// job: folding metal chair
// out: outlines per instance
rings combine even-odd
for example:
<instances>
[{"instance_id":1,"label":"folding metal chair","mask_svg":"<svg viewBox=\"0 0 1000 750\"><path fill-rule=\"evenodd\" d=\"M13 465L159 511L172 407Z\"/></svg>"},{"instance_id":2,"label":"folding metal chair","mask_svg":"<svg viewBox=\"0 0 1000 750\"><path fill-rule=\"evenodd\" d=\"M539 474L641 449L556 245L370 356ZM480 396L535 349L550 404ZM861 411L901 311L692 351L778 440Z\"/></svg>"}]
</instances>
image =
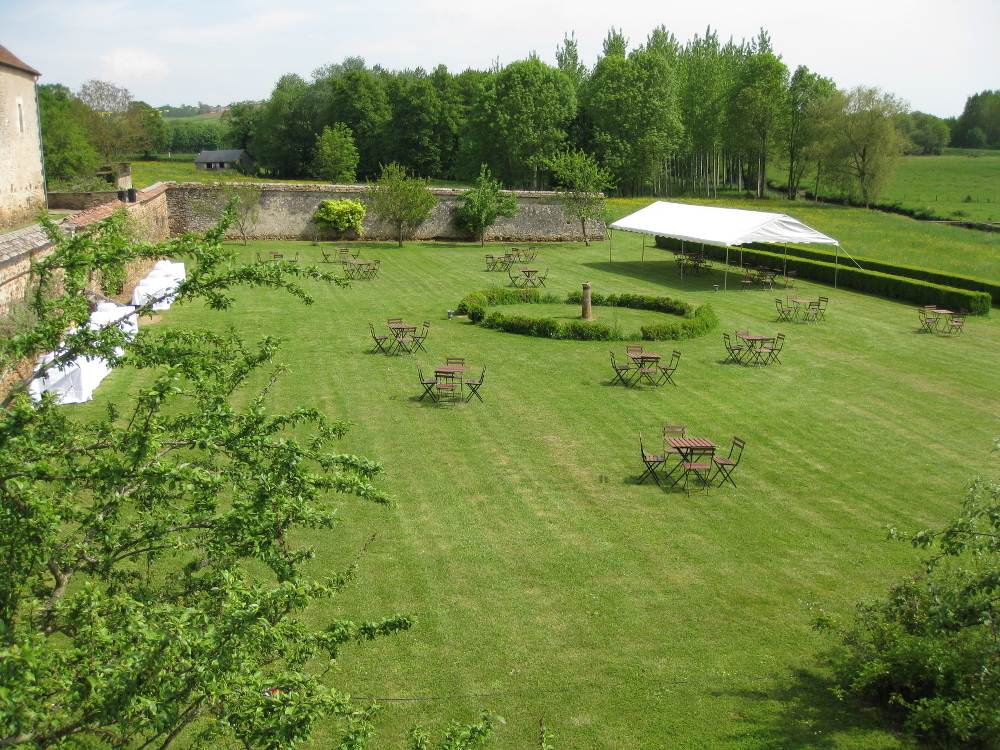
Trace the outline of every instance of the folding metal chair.
<instances>
[{"instance_id":1,"label":"folding metal chair","mask_svg":"<svg viewBox=\"0 0 1000 750\"><path fill-rule=\"evenodd\" d=\"M819 317L819 303L811 301L801 312L803 318L803 322L815 322Z\"/></svg>"},{"instance_id":2,"label":"folding metal chair","mask_svg":"<svg viewBox=\"0 0 1000 750\"><path fill-rule=\"evenodd\" d=\"M785 274L785 288L795 288L795 283L797 275L797 271L787 271Z\"/></svg>"},{"instance_id":3,"label":"folding metal chair","mask_svg":"<svg viewBox=\"0 0 1000 750\"><path fill-rule=\"evenodd\" d=\"M785 321L790 323L794 310L792 307L785 306L781 299L775 298L775 304L777 315L777 322Z\"/></svg>"},{"instance_id":4,"label":"folding metal chair","mask_svg":"<svg viewBox=\"0 0 1000 750\"><path fill-rule=\"evenodd\" d=\"M825 320L825 313L827 309L828 299L827 297L821 297L818 297L817 312L817 320Z\"/></svg>"},{"instance_id":5,"label":"folding metal chair","mask_svg":"<svg viewBox=\"0 0 1000 750\"><path fill-rule=\"evenodd\" d=\"M422 332L411 334L415 345L415 350L418 349L425 351L427 351L423 345L428 333L430 326L430 322L426 321L423 324Z\"/></svg>"},{"instance_id":6,"label":"folding metal chair","mask_svg":"<svg viewBox=\"0 0 1000 750\"><path fill-rule=\"evenodd\" d=\"M421 384L424 390L418 401L422 401L425 396L430 396L432 401L436 401L436 394L433 390L438 382L438 378L428 378L424 377L421 364L418 361L417 366L417 370L420 384Z\"/></svg>"},{"instance_id":7,"label":"folding metal chair","mask_svg":"<svg viewBox=\"0 0 1000 750\"><path fill-rule=\"evenodd\" d=\"M376 334L373 324L369 323L371 333L375 346L371 352L381 351L383 354L387 354L391 353L391 338L387 335L380 335ZM390 349L385 348L388 345Z\"/></svg>"},{"instance_id":8,"label":"folding metal chair","mask_svg":"<svg viewBox=\"0 0 1000 750\"><path fill-rule=\"evenodd\" d=\"M610 351L611 361L611 365L615 373L615 377L611 381L612 386L615 382L620 381L624 386L629 387L631 384L630 380L631 376L631 365L621 365L617 364L614 352Z\"/></svg>"},{"instance_id":9,"label":"folding metal chair","mask_svg":"<svg viewBox=\"0 0 1000 750\"><path fill-rule=\"evenodd\" d=\"M735 436L728 455L726 458L713 456L712 461L716 468L715 473L710 481L714 481L715 477L721 474L722 478L719 484L721 487L727 480L736 487L735 483L731 478L731 473L738 465L741 460L745 441Z\"/></svg>"},{"instance_id":10,"label":"folding metal chair","mask_svg":"<svg viewBox=\"0 0 1000 750\"><path fill-rule=\"evenodd\" d=\"M547 278L549 270L547 267L544 274L537 274L533 277L535 286L545 287L545 281Z\"/></svg>"},{"instance_id":11,"label":"folding metal chair","mask_svg":"<svg viewBox=\"0 0 1000 750\"><path fill-rule=\"evenodd\" d=\"M373 260L364 270L364 278L371 280L378 278L380 264L380 260Z\"/></svg>"},{"instance_id":12,"label":"folding metal chair","mask_svg":"<svg viewBox=\"0 0 1000 750\"><path fill-rule=\"evenodd\" d=\"M510 286L517 288L525 288L529 280L524 274L516 275L512 272L508 265L508 274L510 281Z\"/></svg>"},{"instance_id":13,"label":"folding metal chair","mask_svg":"<svg viewBox=\"0 0 1000 750\"><path fill-rule=\"evenodd\" d=\"M676 457L678 461L670 471L666 475L668 478L679 467L684 454L682 450L671 446L667 442L667 438L674 437L684 438L686 431L686 427L682 425L664 425L662 429L664 444L664 455L666 459L672 456Z\"/></svg>"},{"instance_id":14,"label":"folding metal chair","mask_svg":"<svg viewBox=\"0 0 1000 750\"><path fill-rule=\"evenodd\" d=\"M729 334L724 333L723 336L726 349L728 353L727 359L723 362L725 363L731 360L736 363L740 363L745 349L744 345L732 345Z\"/></svg>"},{"instance_id":15,"label":"folding metal chair","mask_svg":"<svg viewBox=\"0 0 1000 750\"><path fill-rule=\"evenodd\" d=\"M641 484L647 476L651 476L658 486L660 484L659 479L656 474L657 469L664 466L666 459L664 454L652 454L645 451L643 444L641 431L639 432L640 452L641 457L646 469L639 478L638 483Z\"/></svg>"},{"instance_id":16,"label":"folding metal chair","mask_svg":"<svg viewBox=\"0 0 1000 750\"><path fill-rule=\"evenodd\" d=\"M333 251L328 252L320 250L323 257L323 262L328 263L332 262L331 258L333 255Z\"/></svg>"},{"instance_id":17,"label":"folding metal chair","mask_svg":"<svg viewBox=\"0 0 1000 750\"><path fill-rule=\"evenodd\" d=\"M492 254L486 254L486 271L496 271L497 267L498 259Z\"/></svg>"},{"instance_id":18,"label":"folding metal chair","mask_svg":"<svg viewBox=\"0 0 1000 750\"><path fill-rule=\"evenodd\" d=\"M414 337L405 334L395 336L395 349L396 353L402 355L402 353L413 354L416 350Z\"/></svg>"},{"instance_id":19,"label":"folding metal chair","mask_svg":"<svg viewBox=\"0 0 1000 750\"><path fill-rule=\"evenodd\" d=\"M464 379L464 385L469 387L469 393L464 400L468 403L474 395L476 397L482 402L484 401L478 391L485 379L486 365L484 366L479 380L474 380Z\"/></svg>"},{"instance_id":20,"label":"folding metal chair","mask_svg":"<svg viewBox=\"0 0 1000 750\"><path fill-rule=\"evenodd\" d=\"M931 309L920 309L918 312L920 325L919 332L926 332L931 333L935 332L939 322L939 316Z\"/></svg>"},{"instance_id":21,"label":"folding metal chair","mask_svg":"<svg viewBox=\"0 0 1000 750\"><path fill-rule=\"evenodd\" d=\"M683 478L684 482L683 489L687 491L689 479L693 476L700 480L706 489L710 487L710 474L714 465L712 461L715 449L711 447L695 447L685 449L683 458L680 464L683 473L673 482L673 487Z\"/></svg>"},{"instance_id":22,"label":"folding metal chair","mask_svg":"<svg viewBox=\"0 0 1000 750\"><path fill-rule=\"evenodd\" d=\"M658 365L657 368L660 374L654 385L661 385L667 382L676 385L672 379L672 376L676 369L681 355L679 351L673 350L670 362L666 365Z\"/></svg>"},{"instance_id":23,"label":"folding metal chair","mask_svg":"<svg viewBox=\"0 0 1000 750\"><path fill-rule=\"evenodd\" d=\"M765 365L774 362L781 364L778 354L782 351L785 338L784 334L780 333L776 335L774 344L763 348L766 354Z\"/></svg>"},{"instance_id":24,"label":"folding metal chair","mask_svg":"<svg viewBox=\"0 0 1000 750\"><path fill-rule=\"evenodd\" d=\"M965 315L953 315L946 325L945 329L949 335L953 334L960 335L962 334L965 320Z\"/></svg>"}]
</instances>

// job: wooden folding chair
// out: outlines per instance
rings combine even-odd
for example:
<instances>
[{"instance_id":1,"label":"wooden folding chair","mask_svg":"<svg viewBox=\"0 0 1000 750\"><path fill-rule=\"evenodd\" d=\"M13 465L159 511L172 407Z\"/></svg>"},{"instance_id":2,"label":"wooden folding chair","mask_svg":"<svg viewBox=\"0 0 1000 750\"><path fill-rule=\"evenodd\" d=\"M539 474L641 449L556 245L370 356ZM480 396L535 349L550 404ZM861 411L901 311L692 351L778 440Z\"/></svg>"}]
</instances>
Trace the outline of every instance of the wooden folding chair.
<instances>
[{"instance_id":1,"label":"wooden folding chair","mask_svg":"<svg viewBox=\"0 0 1000 750\"><path fill-rule=\"evenodd\" d=\"M616 359L614 351L610 351L611 361L611 365L615 373L615 375L611 382L612 385L619 381L626 387L630 386L631 370L632 369L630 365L620 365L616 363Z\"/></svg>"},{"instance_id":2,"label":"wooden folding chair","mask_svg":"<svg viewBox=\"0 0 1000 750\"><path fill-rule=\"evenodd\" d=\"M939 316L931 309L923 308L918 311L920 327L918 332L924 332L931 333L935 332L939 322Z\"/></svg>"},{"instance_id":3,"label":"wooden folding chair","mask_svg":"<svg viewBox=\"0 0 1000 750\"><path fill-rule=\"evenodd\" d=\"M371 333L375 346L371 352L381 351L383 354L387 354L391 353L391 339L388 335L380 335L376 334L373 324L369 323ZM388 350L386 345L390 347Z\"/></svg>"},{"instance_id":4,"label":"wooden folding chair","mask_svg":"<svg viewBox=\"0 0 1000 750\"><path fill-rule=\"evenodd\" d=\"M660 484L659 479L656 474L656 470L664 466L666 459L664 454L657 454L647 453L644 449L641 432L639 432L640 454L643 462L646 468L638 480L639 485L643 482L647 476L651 476L658 486Z\"/></svg>"},{"instance_id":5,"label":"wooden folding chair","mask_svg":"<svg viewBox=\"0 0 1000 750\"><path fill-rule=\"evenodd\" d=\"M426 352L423 342L425 341L431 324L427 320L423 324L422 332L411 334L415 345L415 351L417 348Z\"/></svg>"},{"instance_id":6,"label":"wooden folding chair","mask_svg":"<svg viewBox=\"0 0 1000 750\"><path fill-rule=\"evenodd\" d=\"M745 441L735 436L728 455L726 458L713 456L712 461L716 468L715 473L710 481L714 481L715 477L721 474L722 478L719 484L721 487L727 480L736 487L735 483L731 478L731 473L738 465L741 460Z\"/></svg>"},{"instance_id":7,"label":"wooden folding chair","mask_svg":"<svg viewBox=\"0 0 1000 750\"><path fill-rule=\"evenodd\" d=\"M535 286L545 287L545 281L547 278L549 271L547 267L543 274L537 274L533 277L534 285Z\"/></svg>"},{"instance_id":8,"label":"wooden folding chair","mask_svg":"<svg viewBox=\"0 0 1000 750\"><path fill-rule=\"evenodd\" d=\"M517 288L525 288L528 282L528 278L522 273L515 275L508 266L508 274L510 281L510 286Z\"/></svg>"},{"instance_id":9,"label":"wooden folding chair","mask_svg":"<svg viewBox=\"0 0 1000 750\"><path fill-rule=\"evenodd\" d=\"M770 364L774 362L781 364L778 354L779 355L783 348L785 338L784 334L780 333L776 335L774 344L762 348L766 354L765 364Z\"/></svg>"},{"instance_id":10,"label":"wooden folding chair","mask_svg":"<svg viewBox=\"0 0 1000 750\"><path fill-rule=\"evenodd\" d=\"M476 397L482 402L484 401L478 391L485 379L486 365L484 365L480 378L476 380L465 379L463 384L470 388L469 393L464 400L468 403L474 395Z\"/></svg>"},{"instance_id":11,"label":"wooden folding chair","mask_svg":"<svg viewBox=\"0 0 1000 750\"><path fill-rule=\"evenodd\" d=\"M498 259L492 254L486 254L486 271L496 271L497 267Z\"/></svg>"},{"instance_id":12,"label":"wooden folding chair","mask_svg":"<svg viewBox=\"0 0 1000 750\"><path fill-rule=\"evenodd\" d=\"M954 334L958 335L962 335L965 319L965 315L953 315L946 325L945 331L950 335Z\"/></svg>"},{"instance_id":13,"label":"wooden folding chair","mask_svg":"<svg viewBox=\"0 0 1000 750\"><path fill-rule=\"evenodd\" d=\"M438 378L427 378L423 375L421 363L417 362L417 369L419 381L424 390L418 401L422 401L425 396L430 396L432 401L436 401L436 394L434 390L435 387L438 382Z\"/></svg>"},{"instance_id":14,"label":"wooden folding chair","mask_svg":"<svg viewBox=\"0 0 1000 750\"><path fill-rule=\"evenodd\" d=\"M713 462L715 447L694 447L685 449L685 454L679 466L682 470L682 474L673 482L673 487L683 478L684 482L683 489L687 492L689 479L693 476L700 480L706 489L710 487L710 474L714 465Z\"/></svg>"},{"instance_id":15,"label":"wooden folding chair","mask_svg":"<svg viewBox=\"0 0 1000 750\"><path fill-rule=\"evenodd\" d=\"M794 308L784 305L781 299L775 298L775 304L777 315L777 322L785 321L790 323Z\"/></svg>"},{"instance_id":16,"label":"wooden folding chair","mask_svg":"<svg viewBox=\"0 0 1000 750\"><path fill-rule=\"evenodd\" d=\"M679 351L673 350L670 362L666 365L658 365L657 368L660 374L655 383L656 386L669 382L674 385L676 385L672 379L672 376L676 369L681 355Z\"/></svg>"},{"instance_id":17,"label":"wooden folding chair","mask_svg":"<svg viewBox=\"0 0 1000 750\"><path fill-rule=\"evenodd\" d=\"M724 333L723 336L726 349L728 354L727 359L723 362L725 363L731 360L736 363L740 363L745 349L744 345L733 345L729 335Z\"/></svg>"},{"instance_id":18,"label":"wooden folding chair","mask_svg":"<svg viewBox=\"0 0 1000 750\"><path fill-rule=\"evenodd\" d=\"M825 312L826 312L829 299L826 297L818 296L817 313L817 320L825 320Z\"/></svg>"}]
</instances>

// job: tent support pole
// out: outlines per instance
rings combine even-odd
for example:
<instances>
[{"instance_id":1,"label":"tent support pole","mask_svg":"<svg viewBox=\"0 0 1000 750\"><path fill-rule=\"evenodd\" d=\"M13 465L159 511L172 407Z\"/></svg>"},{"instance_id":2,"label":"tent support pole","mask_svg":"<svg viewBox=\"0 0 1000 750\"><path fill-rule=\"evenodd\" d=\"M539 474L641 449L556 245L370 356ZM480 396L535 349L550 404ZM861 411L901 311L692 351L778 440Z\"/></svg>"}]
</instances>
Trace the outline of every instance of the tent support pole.
<instances>
[{"instance_id":1,"label":"tent support pole","mask_svg":"<svg viewBox=\"0 0 1000 750\"><path fill-rule=\"evenodd\" d=\"M726 265L724 273L724 293L728 288L728 279L729 257L729 252L730 248L727 244L726 251Z\"/></svg>"},{"instance_id":2,"label":"tent support pole","mask_svg":"<svg viewBox=\"0 0 1000 750\"><path fill-rule=\"evenodd\" d=\"M644 262L645 240L645 233L642 236L642 250L640 268L640 272L643 268Z\"/></svg>"},{"instance_id":3,"label":"tent support pole","mask_svg":"<svg viewBox=\"0 0 1000 750\"><path fill-rule=\"evenodd\" d=\"M783 245L784 250L784 254L783 275L787 278L787 244Z\"/></svg>"},{"instance_id":4,"label":"tent support pole","mask_svg":"<svg viewBox=\"0 0 1000 750\"><path fill-rule=\"evenodd\" d=\"M835 271L834 288L837 289L837 279L839 268L839 250L840 248L838 244L837 248L835 260Z\"/></svg>"},{"instance_id":5,"label":"tent support pole","mask_svg":"<svg viewBox=\"0 0 1000 750\"><path fill-rule=\"evenodd\" d=\"M614 229L609 229L609 265L612 261L612 255L613 233Z\"/></svg>"}]
</instances>

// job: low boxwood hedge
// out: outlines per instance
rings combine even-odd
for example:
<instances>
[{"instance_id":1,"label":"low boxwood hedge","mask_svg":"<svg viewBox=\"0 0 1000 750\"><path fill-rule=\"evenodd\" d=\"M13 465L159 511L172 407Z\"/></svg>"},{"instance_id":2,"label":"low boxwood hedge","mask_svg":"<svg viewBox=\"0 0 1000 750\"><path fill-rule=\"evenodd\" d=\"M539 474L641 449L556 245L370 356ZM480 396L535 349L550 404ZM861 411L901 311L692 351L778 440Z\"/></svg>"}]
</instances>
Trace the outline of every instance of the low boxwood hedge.
<instances>
[{"instance_id":1,"label":"low boxwood hedge","mask_svg":"<svg viewBox=\"0 0 1000 750\"><path fill-rule=\"evenodd\" d=\"M958 275L864 259L866 268L862 269L835 262L835 252L788 247L788 257L774 251L775 246L753 243L753 247L729 248L729 258L733 261L733 253L742 253L743 263L785 268L796 271L798 277L831 284L836 280L838 286L894 298L910 300L918 304L936 304L952 309L967 309L974 315L988 315L992 304L1000 302L1000 284ZM726 247L705 244L703 249L706 255L717 260L726 260ZM657 246L679 251L681 243L678 239L656 236Z\"/></svg>"},{"instance_id":2,"label":"low boxwood hedge","mask_svg":"<svg viewBox=\"0 0 1000 750\"><path fill-rule=\"evenodd\" d=\"M580 340L623 340L627 338L620 330L605 323L579 320L561 324L553 318L531 318L520 315L506 315L500 311L487 312L487 307L512 304L551 302L558 301L553 295L540 295L537 289L490 289L472 292L461 300L456 311L469 316L469 320L494 330L535 337ZM613 306L656 311L681 317L679 321L643 326L639 329L644 340L679 340L705 335L718 325L718 319L711 306L706 305L696 308L687 303L669 298L630 294L608 295L592 294L592 304L596 306ZM570 292L566 300L567 304L582 304L582 292Z\"/></svg>"}]
</instances>

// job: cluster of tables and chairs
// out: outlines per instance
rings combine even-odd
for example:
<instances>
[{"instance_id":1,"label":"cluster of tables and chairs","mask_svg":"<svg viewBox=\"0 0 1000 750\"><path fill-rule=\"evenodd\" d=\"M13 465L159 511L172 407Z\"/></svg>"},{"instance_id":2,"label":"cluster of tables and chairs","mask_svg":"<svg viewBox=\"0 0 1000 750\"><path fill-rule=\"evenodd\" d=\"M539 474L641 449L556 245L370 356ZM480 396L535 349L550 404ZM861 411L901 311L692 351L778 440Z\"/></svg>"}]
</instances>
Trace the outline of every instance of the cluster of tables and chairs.
<instances>
[{"instance_id":1,"label":"cluster of tables and chairs","mask_svg":"<svg viewBox=\"0 0 1000 750\"><path fill-rule=\"evenodd\" d=\"M626 345L625 354L628 363L619 363L613 350L610 351L611 363L614 374L611 384L619 383L627 387L634 386L644 383L656 387L669 382L676 386L672 378L677 368L681 355L679 351L674 350L667 364L661 364L662 356L657 353L643 351L643 345Z\"/></svg>"},{"instance_id":2,"label":"cluster of tables and chairs","mask_svg":"<svg viewBox=\"0 0 1000 750\"><path fill-rule=\"evenodd\" d=\"M359 250L352 252L351 248L344 246L340 246L329 251L321 251L325 262L343 262L350 259L358 259L360 254Z\"/></svg>"},{"instance_id":3,"label":"cluster of tables and chairs","mask_svg":"<svg viewBox=\"0 0 1000 750\"><path fill-rule=\"evenodd\" d=\"M446 401L453 402L469 402L474 397L484 401L479 391L485 381L486 365L484 365L478 379L470 379L463 377L467 370L466 361L464 357L448 357L444 364L435 368L433 377L425 376L421 363L417 362L417 372L419 381L423 390L418 402L429 396L433 402L440 404Z\"/></svg>"},{"instance_id":4,"label":"cluster of tables and chairs","mask_svg":"<svg viewBox=\"0 0 1000 750\"><path fill-rule=\"evenodd\" d=\"M678 252L675 256L675 261L679 269L684 273L688 273L694 275L703 275L711 273L713 266L712 262L703 252L694 252L690 253Z\"/></svg>"},{"instance_id":5,"label":"cluster of tables and chairs","mask_svg":"<svg viewBox=\"0 0 1000 750\"><path fill-rule=\"evenodd\" d=\"M345 278L360 280L372 280L378 278L380 264L380 260L365 261L354 258L350 258L342 261L342 265Z\"/></svg>"},{"instance_id":6,"label":"cluster of tables and chairs","mask_svg":"<svg viewBox=\"0 0 1000 750\"><path fill-rule=\"evenodd\" d=\"M513 265L521 263L530 263L534 261L538 253L536 247L524 248L517 248L513 247L508 251L502 255L486 254L486 271L508 271Z\"/></svg>"},{"instance_id":7,"label":"cluster of tables and chairs","mask_svg":"<svg viewBox=\"0 0 1000 750\"><path fill-rule=\"evenodd\" d=\"M829 298L821 296L815 301L801 298L796 295L790 295L784 300L775 298L775 305L778 322L800 322L807 323L825 320Z\"/></svg>"},{"instance_id":8,"label":"cluster of tables and chairs","mask_svg":"<svg viewBox=\"0 0 1000 750\"><path fill-rule=\"evenodd\" d=\"M745 276L741 283L741 289L746 290L751 290L755 288L762 288L773 289L777 282L778 277L783 277L785 288L795 288L796 271L790 271L784 272L779 269L772 269L762 266L754 268L744 268Z\"/></svg>"},{"instance_id":9,"label":"cluster of tables and chairs","mask_svg":"<svg viewBox=\"0 0 1000 750\"><path fill-rule=\"evenodd\" d=\"M516 274L512 269L508 268L508 273L510 281L510 286L517 288L540 287L544 287L548 274L548 269L546 268L543 274L537 269L530 268L526 266L520 266Z\"/></svg>"},{"instance_id":10,"label":"cluster of tables and chairs","mask_svg":"<svg viewBox=\"0 0 1000 750\"><path fill-rule=\"evenodd\" d=\"M732 361L739 364L750 365L760 365L781 364L780 357L784 345L785 335L779 332L776 336L753 335L747 330L740 330L735 332L736 337L740 343L734 343L729 334L724 333L723 337L727 355L726 362Z\"/></svg>"},{"instance_id":11,"label":"cluster of tables and chairs","mask_svg":"<svg viewBox=\"0 0 1000 750\"><path fill-rule=\"evenodd\" d=\"M427 352L424 346L431 324L425 321L420 332L416 325L405 323L402 318L388 318L386 324L388 334L377 334L373 324L369 324L374 345L373 352L381 352L385 354L414 354L418 349Z\"/></svg>"},{"instance_id":12,"label":"cluster of tables and chairs","mask_svg":"<svg viewBox=\"0 0 1000 750\"><path fill-rule=\"evenodd\" d=\"M961 335L965 320L968 314L967 309L956 312L934 306L926 306L918 310L920 327L917 332L926 333L943 333L949 335Z\"/></svg>"},{"instance_id":13,"label":"cluster of tables and chairs","mask_svg":"<svg viewBox=\"0 0 1000 750\"><path fill-rule=\"evenodd\" d=\"M735 436L726 456L716 455L717 445L709 439L688 436L684 425L663 425L662 430L663 445L658 452L647 451L640 431L639 436L640 452L645 469L637 483L641 483L648 477L652 477L659 486L661 477L670 481L672 488L683 481L683 489L687 490L691 480L707 490L718 477L720 487L727 481L736 486L732 474L740 463L746 442Z\"/></svg>"},{"instance_id":14,"label":"cluster of tables and chairs","mask_svg":"<svg viewBox=\"0 0 1000 750\"><path fill-rule=\"evenodd\" d=\"M269 251L266 258L262 256L260 252L256 252L257 261L260 263L268 263L273 262L277 263L282 262L290 262L299 263L299 253L297 250L293 255L278 251Z\"/></svg>"}]
</instances>

